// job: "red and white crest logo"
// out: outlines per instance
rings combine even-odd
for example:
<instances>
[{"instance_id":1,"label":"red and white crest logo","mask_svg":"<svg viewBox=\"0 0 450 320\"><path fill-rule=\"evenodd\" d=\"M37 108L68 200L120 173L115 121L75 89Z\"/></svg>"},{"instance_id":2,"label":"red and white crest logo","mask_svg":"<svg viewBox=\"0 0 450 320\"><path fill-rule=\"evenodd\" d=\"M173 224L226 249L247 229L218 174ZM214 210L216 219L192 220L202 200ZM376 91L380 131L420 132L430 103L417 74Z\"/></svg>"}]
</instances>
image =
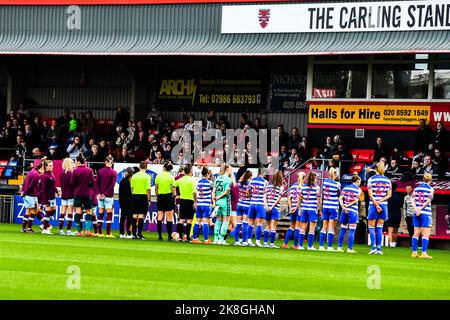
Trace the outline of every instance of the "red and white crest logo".
<instances>
[{"instance_id":1,"label":"red and white crest logo","mask_svg":"<svg viewBox=\"0 0 450 320\"><path fill-rule=\"evenodd\" d=\"M270 17L270 9L259 9L259 22L261 27L264 28L268 25Z\"/></svg>"}]
</instances>

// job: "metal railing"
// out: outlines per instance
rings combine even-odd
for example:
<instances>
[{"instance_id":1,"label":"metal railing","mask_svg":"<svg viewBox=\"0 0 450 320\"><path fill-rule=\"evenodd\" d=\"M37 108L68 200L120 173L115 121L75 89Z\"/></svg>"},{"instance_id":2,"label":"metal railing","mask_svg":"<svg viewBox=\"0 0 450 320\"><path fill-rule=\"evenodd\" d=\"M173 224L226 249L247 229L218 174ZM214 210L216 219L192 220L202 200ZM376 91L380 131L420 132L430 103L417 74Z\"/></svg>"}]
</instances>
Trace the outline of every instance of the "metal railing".
<instances>
[{"instance_id":1,"label":"metal railing","mask_svg":"<svg viewBox=\"0 0 450 320\"><path fill-rule=\"evenodd\" d=\"M14 195L0 195L0 223L13 223L14 219Z\"/></svg>"}]
</instances>

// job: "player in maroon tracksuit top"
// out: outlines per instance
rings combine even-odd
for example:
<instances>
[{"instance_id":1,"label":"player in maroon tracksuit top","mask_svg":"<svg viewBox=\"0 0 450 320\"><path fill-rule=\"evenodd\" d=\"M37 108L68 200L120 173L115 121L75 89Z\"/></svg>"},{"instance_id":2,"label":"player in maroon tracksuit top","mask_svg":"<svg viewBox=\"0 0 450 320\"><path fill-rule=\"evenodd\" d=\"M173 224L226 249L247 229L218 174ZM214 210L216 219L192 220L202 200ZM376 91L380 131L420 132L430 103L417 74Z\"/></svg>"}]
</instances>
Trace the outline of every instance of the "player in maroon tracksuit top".
<instances>
[{"instance_id":1,"label":"player in maroon tracksuit top","mask_svg":"<svg viewBox=\"0 0 450 320\"><path fill-rule=\"evenodd\" d=\"M56 197L57 191L56 187L55 178L53 174L53 162L50 160L43 162L44 173L41 175L39 184L40 194L39 200L41 205L45 206L45 217L43 218L44 226L42 233L45 234L51 234L49 229L50 225L49 221L52 216L56 213Z\"/></svg>"},{"instance_id":2,"label":"player in maroon tracksuit top","mask_svg":"<svg viewBox=\"0 0 450 320\"><path fill-rule=\"evenodd\" d=\"M40 176L43 172L43 167L42 163L38 163L26 176L22 189L21 195L24 200L24 205L26 210L25 215L22 222L22 232L34 232L32 229L32 225L37 211L38 203L38 199L37 197L39 189L38 190L39 184Z\"/></svg>"},{"instance_id":3,"label":"player in maroon tracksuit top","mask_svg":"<svg viewBox=\"0 0 450 320\"><path fill-rule=\"evenodd\" d=\"M104 215L105 209L107 214L106 217L106 237L115 237L111 233L111 227L113 211L114 193L114 188L117 179L117 175L115 171L112 167L115 160L110 156L108 156L105 161L105 167L99 170L96 179L96 190L98 194L98 206L99 210L98 229L98 235L99 237L103 236L102 231L102 226Z\"/></svg>"},{"instance_id":4,"label":"player in maroon tracksuit top","mask_svg":"<svg viewBox=\"0 0 450 320\"><path fill-rule=\"evenodd\" d=\"M63 169L59 175L61 188L61 205L59 221L59 235L64 235L65 234L63 230L64 224L64 219L67 213L66 221L67 219L67 235L76 235L71 230L73 218L74 202L74 189L70 182L74 166L73 160L69 158L65 158L63 162Z\"/></svg>"},{"instance_id":5,"label":"player in maroon tracksuit top","mask_svg":"<svg viewBox=\"0 0 450 320\"><path fill-rule=\"evenodd\" d=\"M77 225L78 236L84 236L81 223L82 211L83 209L86 210L86 236L94 236L90 231L92 223L92 208L91 189L94 185L95 181L92 169L85 167L85 159L83 155L80 155L76 158L77 168L73 171L70 183L74 188L74 204L76 212L75 219L76 227Z\"/></svg>"}]
</instances>

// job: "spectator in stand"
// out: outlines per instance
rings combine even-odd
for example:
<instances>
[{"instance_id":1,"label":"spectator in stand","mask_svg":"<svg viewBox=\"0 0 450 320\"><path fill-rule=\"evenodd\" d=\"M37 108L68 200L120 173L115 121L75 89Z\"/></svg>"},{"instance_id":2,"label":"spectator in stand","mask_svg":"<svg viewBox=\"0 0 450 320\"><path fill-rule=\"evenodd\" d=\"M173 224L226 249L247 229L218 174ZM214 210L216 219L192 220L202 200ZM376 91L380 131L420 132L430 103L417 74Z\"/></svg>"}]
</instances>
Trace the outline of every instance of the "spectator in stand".
<instances>
[{"instance_id":1,"label":"spectator in stand","mask_svg":"<svg viewBox=\"0 0 450 320\"><path fill-rule=\"evenodd\" d=\"M16 138L16 141L17 143L15 147L15 156L16 160L20 163L22 163L25 158L29 156L29 151L28 147L25 142L22 136L20 135L19 134Z\"/></svg>"},{"instance_id":2,"label":"spectator in stand","mask_svg":"<svg viewBox=\"0 0 450 320\"><path fill-rule=\"evenodd\" d=\"M103 162L106 157L108 156L109 152L109 150L105 139L101 139L99 142L98 147L98 151L99 155Z\"/></svg>"},{"instance_id":3,"label":"spectator in stand","mask_svg":"<svg viewBox=\"0 0 450 320\"><path fill-rule=\"evenodd\" d=\"M442 121L438 121L436 125L436 131L433 136L433 142L436 148L440 150L445 153L445 152L450 151L449 146L449 137L448 132L444 125Z\"/></svg>"},{"instance_id":4,"label":"spectator in stand","mask_svg":"<svg viewBox=\"0 0 450 320\"><path fill-rule=\"evenodd\" d=\"M24 129L23 136L24 140L28 146L35 146L39 145L40 141L38 135L32 131L32 127L30 124L26 124L28 125L25 125L25 131Z\"/></svg>"},{"instance_id":5,"label":"spectator in stand","mask_svg":"<svg viewBox=\"0 0 450 320\"><path fill-rule=\"evenodd\" d=\"M331 147L333 153L337 150L337 146L343 142L341 136L339 135L335 135L333 139L334 143L334 147Z\"/></svg>"},{"instance_id":6,"label":"spectator in stand","mask_svg":"<svg viewBox=\"0 0 450 320\"><path fill-rule=\"evenodd\" d=\"M413 157L413 162L415 161L419 163L420 166L424 165L423 164L424 159L425 155L424 151L422 150L424 149L419 149L418 152L418 154Z\"/></svg>"},{"instance_id":7,"label":"spectator in stand","mask_svg":"<svg viewBox=\"0 0 450 320\"><path fill-rule=\"evenodd\" d=\"M403 200L403 207L404 217L407 225L407 229L409 236L410 245L409 245L411 248L411 241L412 237L414 234L414 228L412 220L415 213L414 212L414 208L412 204L412 197L413 189L411 185L407 185L409 186L406 186L406 195Z\"/></svg>"},{"instance_id":8,"label":"spectator in stand","mask_svg":"<svg viewBox=\"0 0 450 320\"><path fill-rule=\"evenodd\" d=\"M400 166L397 161L398 160L392 159L386 169L386 176L390 178L391 177L397 175L402 174L402 170Z\"/></svg>"},{"instance_id":9,"label":"spectator in stand","mask_svg":"<svg viewBox=\"0 0 450 320\"><path fill-rule=\"evenodd\" d=\"M128 150L127 148L122 148L120 157L116 160L116 162L125 163L131 163L133 162L133 158L129 155Z\"/></svg>"},{"instance_id":10,"label":"spectator in stand","mask_svg":"<svg viewBox=\"0 0 450 320\"><path fill-rule=\"evenodd\" d=\"M159 142L153 141L151 144L152 147L149 153L149 158L150 162L153 162L156 158L156 153L159 151L163 151L158 143ZM149 137L150 139L150 136Z\"/></svg>"},{"instance_id":11,"label":"spectator in stand","mask_svg":"<svg viewBox=\"0 0 450 320\"><path fill-rule=\"evenodd\" d=\"M166 142L165 149L163 149L163 157L166 161L170 161L171 159L172 145L169 141L167 144Z\"/></svg>"},{"instance_id":12,"label":"spectator in stand","mask_svg":"<svg viewBox=\"0 0 450 320\"><path fill-rule=\"evenodd\" d=\"M307 137L303 135L301 143L299 145L299 152L301 156L301 158L306 160L307 159L311 158L311 147Z\"/></svg>"},{"instance_id":13,"label":"spectator in stand","mask_svg":"<svg viewBox=\"0 0 450 320\"><path fill-rule=\"evenodd\" d=\"M399 165L404 164L402 163L406 160L403 157L402 153L397 145L396 144L393 148L392 152L391 153L391 157L390 155L391 160L396 160Z\"/></svg>"},{"instance_id":14,"label":"spectator in stand","mask_svg":"<svg viewBox=\"0 0 450 320\"><path fill-rule=\"evenodd\" d=\"M339 164L340 172L342 174L348 173L348 171L351 165L351 162L353 158L351 154L345 149L343 144L340 142L337 146L337 150L334 152L332 157L335 162Z\"/></svg>"},{"instance_id":15,"label":"spectator in stand","mask_svg":"<svg viewBox=\"0 0 450 320\"><path fill-rule=\"evenodd\" d=\"M152 162L154 164L159 164L161 165L165 163L165 161L162 155L162 153L159 149L156 153L156 157L155 158Z\"/></svg>"},{"instance_id":16,"label":"spectator in stand","mask_svg":"<svg viewBox=\"0 0 450 320\"><path fill-rule=\"evenodd\" d=\"M57 120L57 128L59 135L59 136L62 140L63 143L65 139L67 139L69 128L69 123L71 119L70 116L70 110L65 108L63 116L59 117Z\"/></svg>"},{"instance_id":17,"label":"spectator in stand","mask_svg":"<svg viewBox=\"0 0 450 320\"><path fill-rule=\"evenodd\" d=\"M76 113L72 112L70 116L69 127L69 136L72 137L76 134L78 127L78 123Z\"/></svg>"},{"instance_id":18,"label":"spectator in stand","mask_svg":"<svg viewBox=\"0 0 450 320\"><path fill-rule=\"evenodd\" d=\"M185 125L184 129L190 132L192 137L193 135L194 125L195 119L194 115L190 115L189 118L188 123Z\"/></svg>"},{"instance_id":19,"label":"spectator in stand","mask_svg":"<svg viewBox=\"0 0 450 320\"><path fill-rule=\"evenodd\" d=\"M58 154L57 149L58 149L56 145L52 145L50 146L49 146L48 150L45 154L44 156L46 160L59 160L63 158Z\"/></svg>"},{"instance_id":20,"label":"spectator in stand","mask_svg":"<svg viewBox=\"0 0 450 320\"><path fill-rule=\"evenodd\" d=\"M254 121L254 125L253 127L258 133L260 129L267 129L267 126L262 124L261 118L260 117L256 117Z\"/></svg>"},{"instance_id":21,"label":"spectator in stand","mask_svg":"<svg viewBox=\"0 0 450 320\"><path fill-rule=\"evenodd\" d=\"M433 163L437 166L438 180L443 180L445 179L445 175L447 171L449 168L449 164L448 157L442 153L440 149L436 148L434 151L434 154Z\"/></svg>"},{"instance_id":22,"label":"spectator in stand","mask_svg":"<svg viewBox=\"0 0 450 320\"><path fill-rule=\"evenodd\" d=\"M426 125L426 120L424 119L420 119L419 122L419 127L416 132L415 137L415 144L416 150L420 150L421 149L423 150L427 148L432 139L433 134L432 131L428 125Z\"/></svg>"},{"instance_id":23,"label":"spectator in stand","mask_svg":"<svg viewBox=\"0 0 450 320\"><path fill-rule=\"evenodd\" d=\"M115 127L120 126L123 128L127 128L129 120L130 120L130 113L122 106L118 106L114 122L114 125Z\"/></svg>"},{"instance_id":24,"label":"spectator in stand","mask_svg":"<svg viewBox=\"0 0 450 320\"><path fill-rule=\"evenodd\" d=\"M83 124L82 130L83 145L86 145L90 137L94 136L95 132L95 119L94 119L91 111L87 111L85 114L85 120Z\"/></svg>"},{"instance_id":25,"label":"spectator in stand","mask_svg":"<svg viewBox=\"0 0 450 320\"><path fill-rule=\"evenodd\" d=\"M4 148L10 148L14 147L15 141L14 137L11 132L11 128L9 127L5 127L3 130L3 131L0 138L1 140L1 146Z\"/></svg>"},{"instance_id":26,"label":"spectator in stand","mask_svg":"<svg viewBox=\"0 0 450 320\"><path fill-rule=\"evenodd\" d=\"M208 112L207 118L207 122L206 127L207 130L215 128L215 123L216 125L217 121L216 115L214 110L210 109Z\"/></svg>"},{"instance_id":27,"label":"spectator in stand","mask_svg":"<svg viewBox=\"0 0 450 320\"><path fill-rule=\"evenodd\" d=\"M66 150L69 155L69 156L71 159L75 159L81 154L79 153L83 153L87 150L86 148L82 143L79 136L75 136L73 139L73 140L69 145Z\"/></svg>"},{"instance_id":28,"label":"spectator in stand","mask_svg":"<svg viewBox=\"0 0 450 320\"><path fill-rule=\"evenodd\" d=\"M86 122L86 117L84 112L79 112L77 122L77 133L80 134L83 127L85 120Z\"/></svg>"},{"instance_id":29,"label":"spectator in stand","mask_svg":"<svg viewBox=\"0 0 450 320\"><path fill-rule=\"evenodd\" d=\"M48 136L48 133L50 129L50 125L47 120L42 120L42 131L41 135L42 135L41 141L45 144Z\"/></svg>"},{"instance_id":30,"label":"spectator in stand","mask_svg":"<svg viewBox=\"0 0 450 320\"><path fill-rule=\"evenodd\" d=\"M398 235L398 229L400 225L401 221L401 210L403 203L403 199L401 195L397 191L397 183L393 181L392 186L392 197L388 199L388 231L389 247L396 247L397 243Z\"/></svg>"},{"instance_id":31,"label":"spectator in stand","mask_svg":"<svg viewBox=\"0 0 450 320\"><path fill-rule=\"evenodd\" d=\"M377 137L376 139L376 143L373 149L375 150L374 153L374 162L379 162L381 157L383 156L388 157L389 155L388 149L386 145L384 143L381 137Z\"/></svg>"},{"instance_id":32,"label":"spectator in stand","mask_svg":"<svg viewBox=\"0 0 450 320\"><path fill-rule=\"evenodd\" d=\"M419 162L418 162L415 160L413 160L412 163L410 170L406 171L403 175L401 180L404 182L415 180L417 180L417 175L420 174L421 168Z\"/></svg>"},{"instance_id":33,"label":"spectator in stand","mask_svg":"<svg viewBox=\"0 0 450 320\"><path fill-rule=\"evenodd\" d=\"M105 161L106 157L104 157L100 154L99 149L100 148L96 145L93 145L92 148L92 154L87 158L86 159L90 165L91 168L94 172L95 175L99 169L100 170L103 166L103 162Z\"/></svg>"},{"instance_id":34,"label":"spectator in stand","mask_svg":"<svg viewBox=\"0 0 450 320\"><path fill-rule=\"evenodd\" d=\"M332 155L335 149L335 145L333 140L331 136L327 136L326 139L326 141L322 148L322 159L331 159L332 157Z\"/></svg>"},{"instance_id":35,"label":"spectator in stand","mask_svg":"<svg viewBox=\"0 0 450 320\"><path fill-rule=\"evenodd\" d=\"M290 163L289 167L287 168L290 169L295 170L299 168L300 168L300 167L302 163L301 164L301 159L299 154L295 154L297 155L294 155L294 161Z\"/></svg>"},{"instance_id":36,"label":"spectator in stand","mask_svg":"<svg viewBox=\"0 0 450 320\"><path fill-rule=\"evenodd\" d=\"M242 115L241 113L240 119L240 123L239 127L240 129L244 129L245 125L249 124L249 119L247 114L243 113Z\"/></svg>"},{"instance_id":37,"label":"spectator in stand","mask_svg":"<svg viewBox=\"0 0 450 320\"><path fill-rule=\"evenodd\" d=\"M279 145L281 146L283 145L288 146L289 144L289 137L288 133L284 131L284 128L282 124L279 124L277 128L278 132L279 140Z\"/></svg>"},{"instance_id":38,"label":"spectator in stand","mask_svg":"<svg viewBox=\"0 0 450 320\"><path fill-rule=\"evenodd\" d=\"M25 106L25 105L21 103L18 108L17 112L16 112L18 116L22 116L22 118L26 118L26 119L30 118L30 112Z\"/></svg>"},{"instance_id":39,"label":"spectator in stand","mask_svg":"<svg viewBox=\"0 0 450 320\"><path fill-rule=\"evenodd\" d=\"M426 155L424 159L424 163L420 171L420 174L430 173L430 174L434 175L438 174L438 169L436 165L432 162L432 159L430 155Z\"/></svg>"},{"instance_id":40,"label":"spectator in stand","mask_svg":"<svg viewBox=\"0 0 450 320\"><path fill-rule=\"evenodd\" d=\"M128 138L126 131L125 132L121 132L119 137L117 138L116 142L116 146L120 148L121 149L125 147L125 148L129 148L128 147L131 141Z\"/></svg>"},{"instance_id":41,"label":"spectator in stand","mask_svg":"<svg viewBox=\"0 0 450 320\"><path fill-rule=\"evenodd\" d=\"M60 129L59 131L57 120L52 120L51 125L47 133L47 137L46 138L47 144L59 144L60 142Z\"/></svg>"},{"instance_id":42,"label":"spectator in stand","mask_svg":"<svg viewBox=\"0 0 450 320\"><path fill-rule=\"evenodd\" d=\"M32 133L33 132L36 134L38 142L42 145L44 144L44 140L46 139L47 134L44 130L44 128L41 122L41 120L39 116L35 116L37 117L34 117L33 122L31 125L32 129Z\"/></svg>"},{"instance_id":43,"label":"spectator in stand","mask_svg":"<svg viewBox=\"0 0 450 320\"><path fill-rule=\"evenodd\" d=\"M42 157L42 153L38 147L36 147L32 149L31 159L41 159Z\"/></svg>"},{"instance_id":44,"label":"spectator in stand","mask_svg":"<svg viewBox=\"0 0 450 320\"><path fill-rule=\"evenodd\" d=\"M290 135L288 142L289 140L287 147L291 150L293 147L298 148L301 142L302 142L302 138L299 134L298 128L297 127L293 127L291 130L291 137Z\"/></svg>"},{"instance_id":45,"label":"spectator in stand","mask_svg":"<svg viewBox=\"0 0 450 320\"><path fill-rule=\"evenodd\" d=\"M14 138L14 139L19 135L21 135L22 131L22 129L20 125L19 121L17 118L12 120L11 132Z\"/></svg>"},{"instance_id":46,"label":"spectator in stand","mask_svg":"<svg viewBox=\"0 0 450 320\"><path fill-rule=\"evenodd\" d=\"M159 135L168 134L170 137L170 127L169 123L165 120L162 113L159 113L157 119L156 126L156 130ZM191 117L194 117L192 114Z\"/></svg>"},{"instance_id":47,"label":"spectator in stand","mask_svg":"<svg viewBox=\"0 0 450 320\"><path fill-rule=\"evenodd\" d=\"M280 168L280 171L284 164L284 161L289 160L290 155L288 151L287 152L287 148L284 144L283 146L282 144L281 149L279 156L279 170Z\"/></svg>"}]
</instances>

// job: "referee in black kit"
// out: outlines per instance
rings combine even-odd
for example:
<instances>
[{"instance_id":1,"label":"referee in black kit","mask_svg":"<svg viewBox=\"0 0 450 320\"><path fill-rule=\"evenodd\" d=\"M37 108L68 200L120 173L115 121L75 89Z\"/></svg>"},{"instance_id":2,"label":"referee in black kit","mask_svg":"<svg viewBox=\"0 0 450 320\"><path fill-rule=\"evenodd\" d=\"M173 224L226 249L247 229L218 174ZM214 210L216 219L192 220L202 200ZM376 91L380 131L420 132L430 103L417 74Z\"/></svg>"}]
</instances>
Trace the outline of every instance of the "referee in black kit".
<instances>
[{"instance_id":1,"label":"referee in black kit","mask_svg":"<svg viewBox=\"0 0 450 320\"><path fill-rule=\"evenodd\" d=\"M133 175L131 179L131 187L133 195L133 204L134 208L132 229L133 231L133 239L147 240L142 234L143 227L145 216L147 215L148 209L151 203L151 177L146 173L147 167L147 162L141 162L139 166L139 172ZM138 231L136 236L136 226Z\"/></svg>"}]
</instances>

